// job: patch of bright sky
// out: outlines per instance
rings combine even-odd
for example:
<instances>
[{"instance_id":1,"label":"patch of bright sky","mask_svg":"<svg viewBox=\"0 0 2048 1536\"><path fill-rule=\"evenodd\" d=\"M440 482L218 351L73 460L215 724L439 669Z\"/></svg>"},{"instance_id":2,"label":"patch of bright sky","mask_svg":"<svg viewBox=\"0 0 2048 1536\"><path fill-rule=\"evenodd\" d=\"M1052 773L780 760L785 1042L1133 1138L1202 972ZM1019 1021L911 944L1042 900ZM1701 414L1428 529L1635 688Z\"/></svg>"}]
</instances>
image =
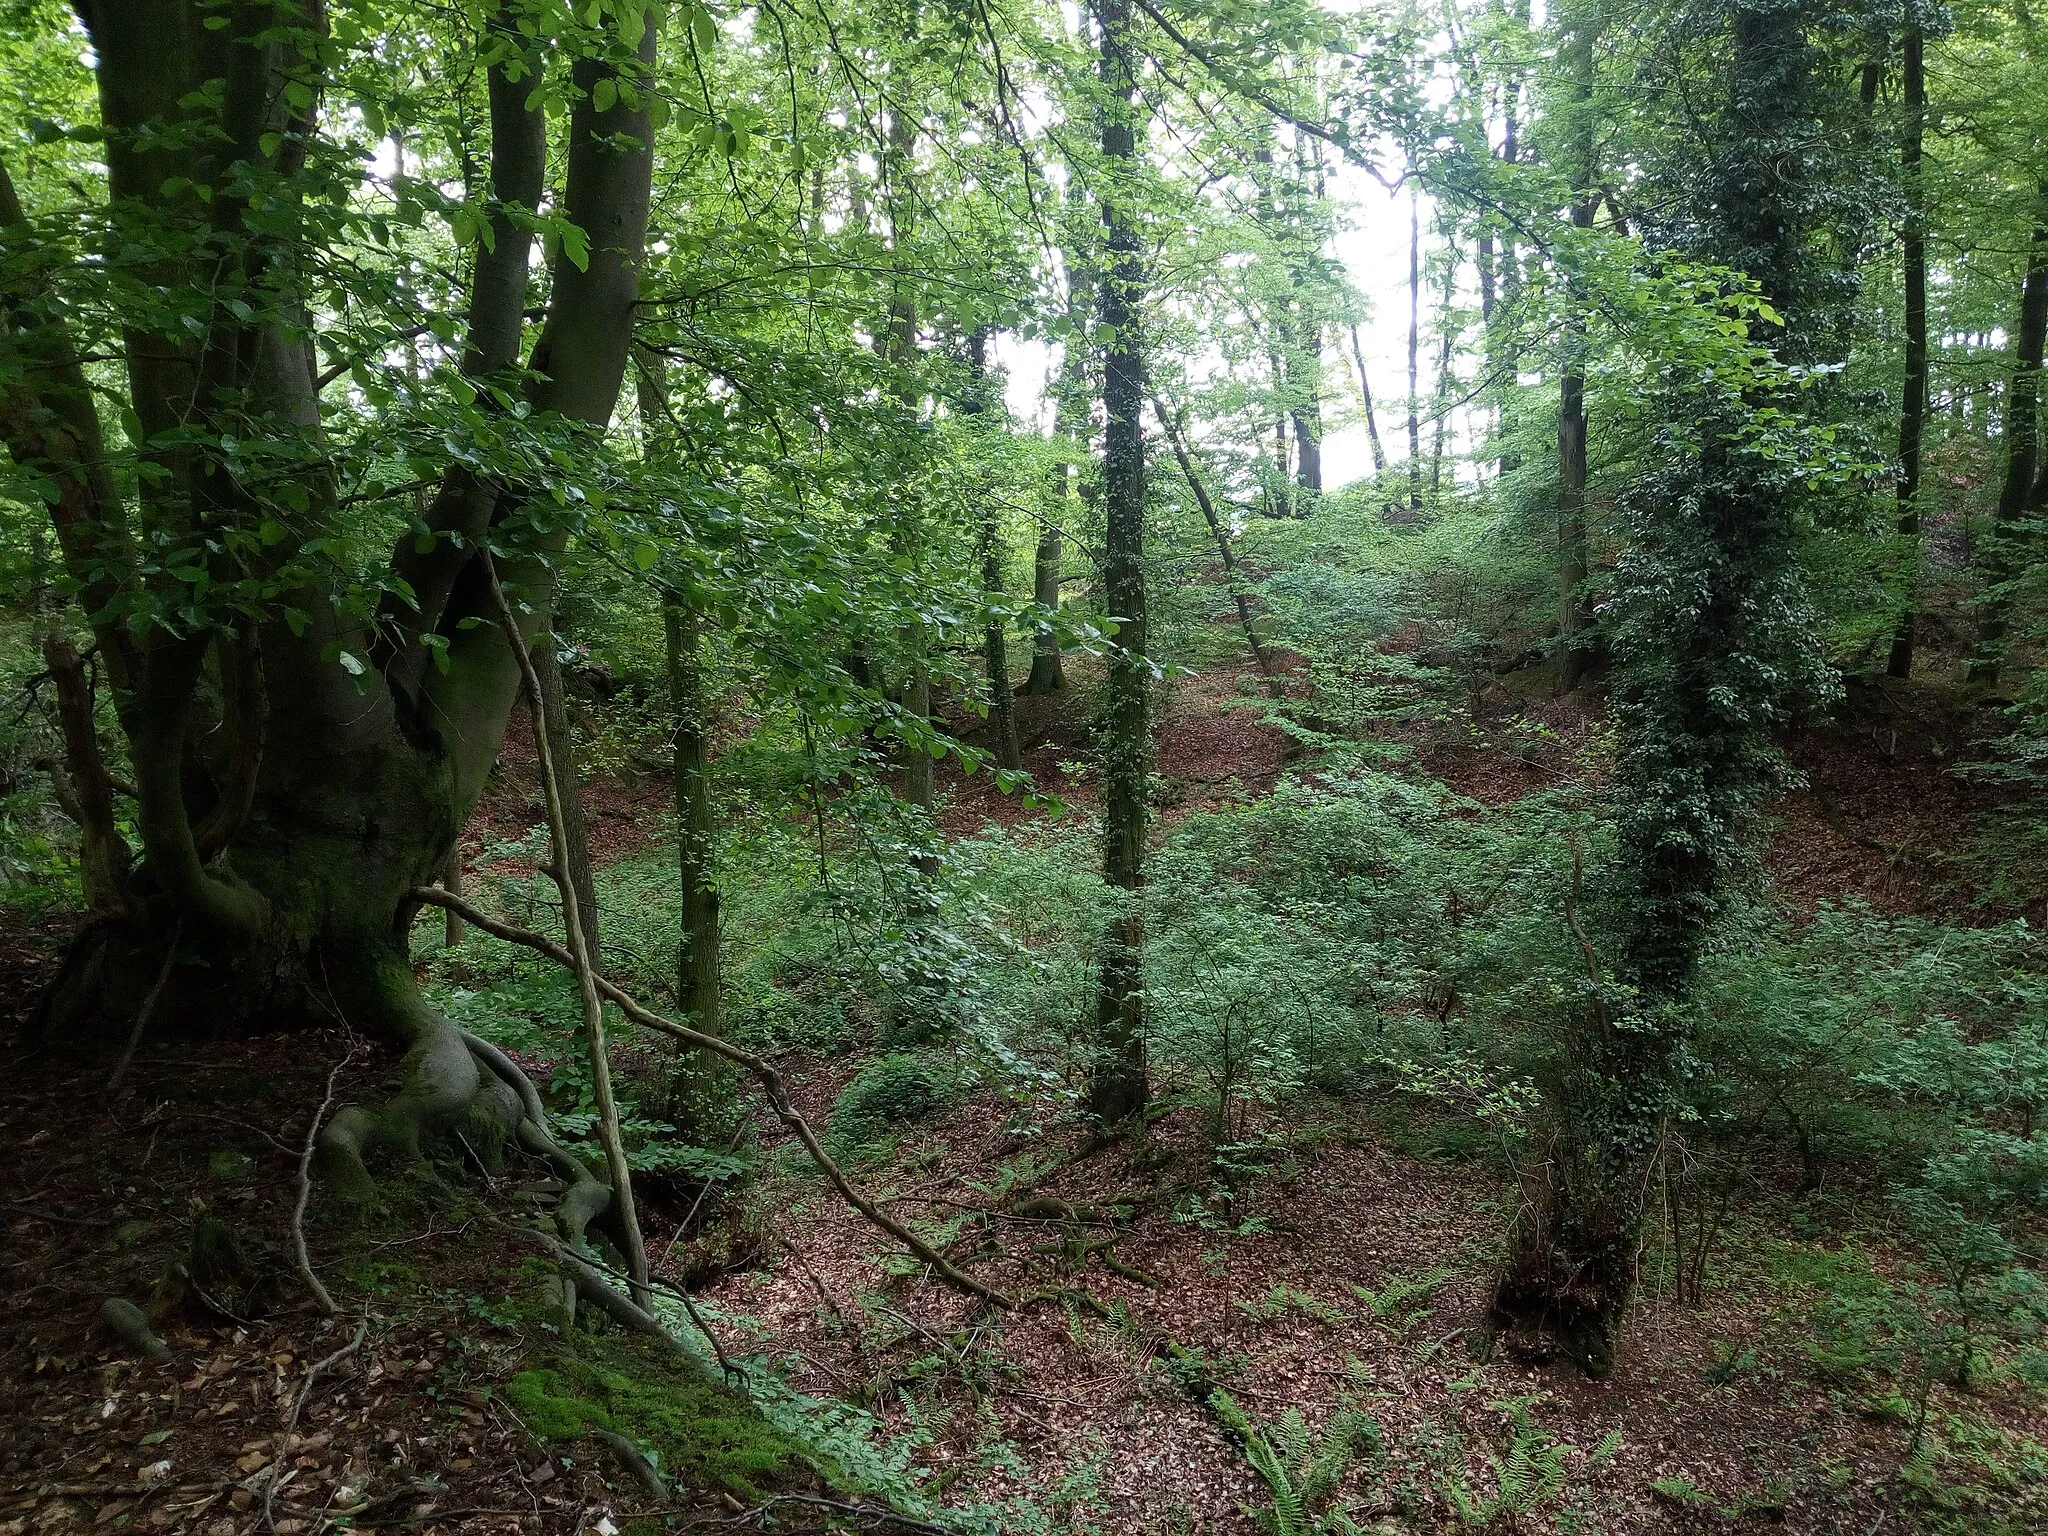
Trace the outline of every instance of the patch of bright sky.
<instances>
[{"instance_id":1,"label":"patch of bright sky","mask_svg":"<svg viewBox=\"0 0 2048 1536\"><path fill-rule=\"evenodd\" d=\"M1427 269L1444 244L1436 232L1437 205L1427 192L1408 184L1391 190L1363 169L1340 161L1330 152L1328 188L1337 227L1328 249L1366 304L1359 338L1383 447L1391 468L1406 464L1408 378L1410 201L1413 197L1420 222L1425 270L1418 389L1425 419L1434 403L1441 339L1436 326L1437 287ZM1373 475L1372 452L1348 330L1334 327L1324 339L1325 395L1324 475L1326 487L1334 489ZM1016 420L1050 430L1049 385L1061 355L1058 345L1003 332L996 342L995 359L1007 371L1006 400ZM1451 412L1445 453L1451 457L1467 451L1485 425L1471 409ZM1476 312L1477 290L1469 252L1462 252L1455 305ZM1435 106L1450 100L1450 81L1440 66L1428 92ZM1077 6L1063 5L1071 35L1080 25ZM1434 427L1424 419L1421 451L1430 454ZM1449 394L1454 400L1471 386L1454 378ZM1388 151L1380 163L1397 170L1399 158ZM1198 358L1193 371L1206 371Z\"/></svg>"}]
</instances>

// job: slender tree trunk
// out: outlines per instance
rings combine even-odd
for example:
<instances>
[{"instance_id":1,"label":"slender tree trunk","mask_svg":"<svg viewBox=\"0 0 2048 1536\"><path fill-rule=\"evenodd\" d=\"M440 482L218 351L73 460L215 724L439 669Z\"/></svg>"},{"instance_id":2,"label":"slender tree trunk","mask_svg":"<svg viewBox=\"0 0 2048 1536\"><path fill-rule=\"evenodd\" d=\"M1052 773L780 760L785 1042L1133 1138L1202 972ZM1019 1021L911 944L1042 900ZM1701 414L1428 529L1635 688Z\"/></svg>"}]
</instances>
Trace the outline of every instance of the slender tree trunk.
<instances>
[{"instance_id":1,"label":"slender tree trunk","mask_svg":"<svg viewBox=\"0 0 2048 1536\"><path fill-rule=\"evenodd\" d=\"M598 1133L611 1177L611 1213L616 1217L634 1300L644 1308L651 1306L650 1275L612 1083L602 1001L596 980L596 954L590 938L596 926L582 911L580 886L573 878L559 881L564 908L564 930L578 980ZM503 634L519 658L536 745L556 867L573 866L574 854L566 834L568 796L555 734L549 726L545 684L518 629L518 622L487 553L486 573L500 615ZM543 643L552 644L552 637L543 631Z\"/></svg>"},{"instance_id":2,"label":"slender tree trunk","mask_svg":"<svg viewBox=\"0 0 2048 1536\"><path fill-rule=\"evenodd\" d=\"M1269 651L1259 637L1251 608L1249 587L1239 567L1229 534L1193 460L1177 417L1170 413L1164 402L1155 396L1153 406L1175 458L1215 542L1244 636L1270 695L1278 699L1285 694Z\"/></svg>"},{"instance_id":3,"label":"slender tree trunk","mask_svg":"<svg viewBox=\"0 0 2048 1536\"><path fill-rule=\"evenodd\" d=\"M1049 479L1049 504L1034 556L1034 603L1049 613L1057 613L1062 601L1061 575L1065 525L1074 505L1078 462L1084 459L1088 424L1089 359L1086 323L1095 298L1086 260L1071 252L1065 256L1068 328L1055 400L1054 440L1062 454ZM1063 691L1066 685L1059 637L1048 630L1035 637L1032 667L1024 689L1027 694L1042 695ZM1084 207L1077 191L1070 193L1069 212Z\"/></svg>"},{"instance_id":4,"label":"slender tree trunk","mask_svg":"<svg viewBox=\"0 0 2048 1536\"><path fill-rule=\"evenodd\" d=\"M1512 229L1503 236L1499 257L1499 287L1495 323L1487 328L1489 371L1496 376L1498 453L1497 472L1502 478L1514 471L1517 463L1511 447L1513 440L1513 406L1517 396L1516 380L1517 356L1512 324L1522 280L1518 249ZM1518 104L1521 87L1519 81L1509 80L1504 105L1504 129L1500 160L1509 167L1519 162ZM1527 6L1523 4L1518 10L1525 22Z\"/></svg>"},{"instance_id":5,"label":"slender tree trunk","mask_svg":"<svg viewBox=\"0 0 2048 1536\"><path fill-rule=\"evenodd\" d=\"M1349 327L1353 358L1357 371L1365 420L1368 430L1375 474L1384 476L1387 465L1386 457L1376 418L1376 414L1358 326L1354 324Z\"/></svg>"},{"instance_id":6,"label":"slender tree trunk","mask_svg":"<svg viewBox=\"0 0 2048 1536\"><path fill-rule=\"evenodd\" d=\"M1289 491L1292 467L1288 428L1289 417L1284 406L1275 421L1273 430L1274 448L1273 484L1270 494L1273 517L1286 518L1293 516L1293 501ZM1277 355L1273 358L1276 384L1281 380L1281 364Z\"/></svg>"},{"instance_id":7,"label":"slender tree trunk","mask_svg":"<svg viewBox=\"0 0 2048 1536\"><path fill-rule=\"evenodd\" d=\"M1062 461L1051 474L1050 509L1035 546L1033 570L1033 603L1050 614L1057 614L1061 605L1061 570L1064 554L1064 535L1062 521L1071 502L1072 466ZM1058 692L1066 688L1059 636L1048 628L1034 636L1032 665L1023 690L1027 695L1040 696Z\"/></svg>"},{"instance_id":8,"label":"slender tree trunk","mask_svg":"<svg viewBox=\"0 0 2048 1536\"><path fill-rule=\"evenodd\" d=\"M1022 765L1009 672L1007 626L1000 617L990 618L984 629L985 678L990 700L990 713L998 763L1004 770L1019 771ZM984 600L998 604L1005 595L999 504L992 498L985 500L979 536ZM986 365L987 331L979 327L969 336L970 396L962 409L977 418L986 411Z\"/></svg>"},{"instance_id":9,"label":"slender tree trunk","mask_svg":"<svg viewBox=\"0 0 2048 1536\"><path fill-rule=\"evenodd\" d=\"M673 784L678 823L678 864L680 903L677 985L678 1004L689 1012L689 1024L703 1034L722 1036L720 895L716 869L716 804L708 741L710 705L705 683L700 620L693 605L671 599L662 606L674 730ZM730 1070L722 1060L701 1049L684 1052L671 1084L669 1114L680 1132L691 1142L707 1146L731 1118Z\"/></svg>"},{"instance_id":10,"label":"slender tree trunk","mask_svg":"<svg viewBox=\"0 0 2048 1536\"><path fill-rule=\"evenodd\" d=\"M1100 137L1107 173L1103 205L1107 260L1100 287L1099 316L1105 350L1102 399L1106 418L1103 475L1106 526L1103 572L1105 602L1119 625L1109 663L1101 721L1105 877L1119 903L1105 937L1099 993L1097 1059L1089 1090L1090 1109L1103 1123L1121 1123L1142 1111L1149 1097L1143 980L1147 787L1150 763L1149 674L1144 540L1145 472L1142 437L1144 358L1137 322L1145 278L1141 241L1131 213L1138 178L1136 75L1130 0L1097 0L1101 73L1105 105Z\"/></svg>"},{"instance_id":11,"label":"slender tree trunk","mask_svg":"<svg viewBox=\"0 0 2048 1536\"><path fill-rule=\"evenodd\" d=\"M1441 497L1441 475L1446 439L1451 383L1451 374L1456 328L1452 310L1457 266L1455 246L1448 243L1439 302L1440 349L1432 400L1432 442L1429 474L1431 499L1434 503Z\"/></svg>"},{"instance_id":12,"label":"slender tree trunk","mask_svg":"<svg viewBox=\"0 0 2048 1536\"><path fill-rule=\"evenodd\" d=\"M539 695L561 797L562 843L568 868L556 870L557 883L573 884L585 942L593 966L601 967L600 919L589 847L582 781L560 669L557 634L545 630L536 637L531 649L532 664L538 678Z\"/></svg>"},{"instance_id":13,"label":"slender tree trunk","mask_svg":"<svg viewBox=\"0 0 2048 1536\"><path fill-rule=\"evenodd\" d=\"M1409 275L1410 320L1407 357L1408 379L1408 469L1411 510L1419 514L1422 506L1422 470L1419 381L1421 286L1422 270L1418 194L1410 188L1410 252Z\"/></svg>"},{"instance_id":14,"label":"slender tree trunk","mask_svg":"<svg viewBox=\"0 0 2048 1536\"><path fill-rule=\"evenodd\" d=\"M70 803L67 807L80 828L80 876L88 909L97 915L119 913L127 910L131 852L117 825L114 785L99 744L92 690L78 652L68 637L52 629L42 637L41 649L57 701L57 713L65 750L61 771Z\"/></svg>"},{"instance_id":15,"label":"slender tree trunk","mask_svg":"<svg viewBox=\"0 0 2048 1536\"><path fill-rule=\"evenodd\" d=\"M1902 236L1905 350L1899 446L1898 529L1902 541L1910 541L1907 602L1896 629L1886 669L1889 677L1910 678L1914 659L1920 538L1919 494L1922 472L1924 425L1928 407L1929 369L1927 318L1927 257L1923 177L1925 108L1924 29L1916 24L1907 26L1903 42L1904 118L1901 151L1906 210Z\"/></svg>"},{"instance_id":16,"label":"slender tree trunk","mask_svg":"<svg viewBox=\"0 0 2048 1536\"><path fill-rule=\"evenodd\" d=\"M885 166L885 202L894 266L891 302L884 334L876 339L878 348L900 371L894 391L907 410L917 403L908 373L918 356L918 300L911 284L906 253L914 228L913 154L917 136L916 124L901 108L888 114ZM912 718L913 730L931 716L930 672L924 656L927 638L921 625L913 623L903 636L910 656L900 698L902 711ZM928 824L934 803L933 759L922 741L906 744L901 758L904 769L904 802L920 812ZM891 542L900 551L908 546L910 529L897 528ZM922 853L911 861L920 871L930 866L930 856Z\"/></svg>"},{"instance_id":17,"label":"slender tree trunk","mask_svg":"<svg viewBox=\"0 0 2048 1536\"><path fill-rule=\"evenodd\" d=\"M1573 286L1566 295L1572 309L1566 337L1566 363L1561 377L1557 437L1559 480L1557 517L1559 605L1558 694L1568 694L1578 686L1592 660L1586 638L1592 622L1582 592L1589 572L1585 521L1588 467L1585 358L1586 326L1583 297ZM1589 117L1594 80L1594 42L1590 21L1578 20L1573 24L1567 46L1568 64L1574 75L1571 143L1573 190L1571 222L1580 232L1593 229L1598 199L1593 128Z\"/></svg>"},{"instance_id":18,"label":"slender tree trunk","mask_svg":"<svg viewBox=\"0 0 2048 1536\"><path fill-rule=\"evenodd\" d=\"M1979 628L1978 651L1968 673L1972 683L1995 684L2003 665L2009 602L1996 588L2013 577L2019 568L2026 516L2039 456L2039 387L2048 330L2048 180L2040 185L2041 214L2032 233L2022 291L2014 368L2008 389L2005 419L2006 468L1993 526L1979 553L1980 583L1987 593Z\"/></svg>"}]
</instances>

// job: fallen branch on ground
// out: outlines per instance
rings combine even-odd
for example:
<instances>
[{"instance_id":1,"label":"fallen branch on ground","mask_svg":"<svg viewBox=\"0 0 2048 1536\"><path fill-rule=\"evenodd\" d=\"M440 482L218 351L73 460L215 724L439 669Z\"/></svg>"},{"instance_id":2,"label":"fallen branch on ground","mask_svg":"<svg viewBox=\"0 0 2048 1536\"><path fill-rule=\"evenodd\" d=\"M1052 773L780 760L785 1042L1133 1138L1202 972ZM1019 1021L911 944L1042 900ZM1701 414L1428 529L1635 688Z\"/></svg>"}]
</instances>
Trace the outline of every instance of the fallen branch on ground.
<instances>
[{"instance_id":1,"label":"fallen branch on ground","mask_svg":"<svg viewBox=\"0 0 2048 1536\"><path fill-rule=\"evenodd\" d=\"M796 1136L819 1169L847 1203L871 1223L901 1243L946 1284L1006 1311L1015 1307L1014 1299L971 1278L857 1191L833 1159L823 1149L811 1127L790 1103L779 1072L773 1065L719 1037L701 1033L651 1012L603 975L591 973L597 989L636 1023L733 1062L761 1082L774 1113ZM574 956L546 936L501 921L439 887L416 887L410 895L420 903L455 912L473 926L505 941L527 947L573 969Z\"/></svg>"},{"instance_id":2,"label":"fallen branch on ground","mask_svg":"<svg viewBox=\"0 0 2048 1536\"><path fill-rule=\"evenodd\" d=\"M324 1097L309 1126L299 1161L296 1199L291 1222L291 1232L296 1263L301 1276L323 1313L332 1317L338 1310L337 1305L313 1268L304 1231L304 1219L311 1188L310 1171L320 1126L333 1102L338 1076L355 1055L355 1046L352 1038L347 1052L328 1074Z\"/></svg>"}]
</instances>

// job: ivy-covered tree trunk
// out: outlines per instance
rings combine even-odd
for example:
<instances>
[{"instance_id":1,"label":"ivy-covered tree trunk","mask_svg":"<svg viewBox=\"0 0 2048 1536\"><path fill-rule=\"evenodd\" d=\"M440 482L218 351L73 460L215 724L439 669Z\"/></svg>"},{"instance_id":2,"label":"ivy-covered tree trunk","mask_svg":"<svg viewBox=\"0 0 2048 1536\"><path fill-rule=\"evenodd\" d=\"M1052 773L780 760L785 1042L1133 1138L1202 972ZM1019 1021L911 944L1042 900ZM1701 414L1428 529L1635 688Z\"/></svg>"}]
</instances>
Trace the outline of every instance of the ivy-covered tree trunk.
<instances>
[{"instance_id":1,"label":"ivy-covered tree trunk","mask_svg":"<svg viewBox=\"0 0 2048 1536\"><path fill-rule=\"evenodd\" d=\"M1801 401L1767 372L1744 398L1725 398L1689 383L1661 402L1668 421L1652 472L1630 497L1629 543L1610 607L1614 673L1616 849L1612 865L1583 891L1575 867L1562 918L1585 958L1584 992L1544 1070L1545 1103L1493 1312L1514 1333L1534 1332L1595 1375L1611 1369L1618 1325L1636 1283L1652 1191L1687 1068L1690 996L1697 965L1745 853L1744 824L1787 780L1773 737L1795 700L1833 686L1808 608L1795 531L1800 481L1748 437L1761 412L1797 412ZM1824 306L1851 290L1828 265L1828 243L1814 238L1831 216L1799 151L1819 138L1826 82L1798 0L1729 0L1706 43L1728 58L1726 97L1674 175L1688 209L1666 241L1684 253L1748 272L1783 323L1752 322L1781 362L1809 362L1826 328ZM1610 968L1588 937L1594 919L1616 951Z\"/></svg>"},{"instance_id":2,"label":"ivy-covered tree trunk","mask_svg":"<svg viewBox=\"0 0 2048 1536\"><path fill-rule=\"evenodd\" d=\"M722 1035L721 901L716 868L716 815L709 741L710 702L705 684L701 618L692 606L672 599L662 606L674 726L673 773L677 822L681 931L678 949L677 997L691 1027L706 1035ZM685 1138L702 1145L730 1130L732 1071L729 1064L703 1050L687 1050L674 1076L666 1112Z\"/></svg>"},{"instance_id":3,"label":"ivy-covered tree trunk","mask_svg":"<svg viewBox=\"0 0 2048 1536\"><path fill-rule=\"evenodd\" d=\"M1096 8L1104 102L1101 138L1106 183L1102 200L1106 255L1099 292L1099 320L1104 352L1102 395L1105 417L1102 487L1106 520L1102 589L1108 613L1118 621L1099 721L1105 843L1104 873L1118 903L1104 938L1098 999L1097 1059L1089 1091L1089 1107L1103 1123L1121 1123L1142 1111L1149 1097L1143 977L1145 938L1143 906L1148 784L1151 757L1144 527L1146 484L1142 430L1144 359L1137 318L1145 277L1135 210L1138 178L1136 76L1130 0L1103 0Z\"/></svg>"},{"instance_id":4,"label":"ivy-covered tree trunk","mask_svg":"<svg viewBox=\"0 0 2048 1536\"><path fill-rule=\"evenodd\" d=\"M16 461L45 482L61 547L109 671L134 773L140 848L123 921L95 927L74 950L42 1013L46 1033L75 1040L125 1031L173 930L208 963L177 968L155 1018L217 1030L340 1016L351 1027L413 1048L404 1088L385 1112L337 1115L328 1144L346 1163L380 1140L404 1145L466 1107L480 1088L476 1059L416 991L407 950L415 888L435 881L495 762L520 679L481 558L495 540L529 640L546 630L553 578L544 560L566 536L524 505L520 489L455 466L390 556L386 609L368 622L320 553L339 528L307 298L318 244L336 224L338 203L309 205L329 168L313 173L324 7L222 8L192 0L128 0L83 6L99 87L111 200L106 248L127 382L120 404L135 473L119 474L84 377L62 292L73 257L64 229L32 226L0 183L6 352L32 366L0 369L0 432ZM620 391L646 221L652 156L646 91L619 88L652 65L652 26L629 46L612 32L574 63L562 212L588 237L583 263L558 262L528 375L499 380L537 414L601 430ZM532 220L545 180L546 130L523 40L495 18L488 49L490 241L476 255L463 370L483 378L515 364L525 326Z\"/></svg>"}]
</instances>

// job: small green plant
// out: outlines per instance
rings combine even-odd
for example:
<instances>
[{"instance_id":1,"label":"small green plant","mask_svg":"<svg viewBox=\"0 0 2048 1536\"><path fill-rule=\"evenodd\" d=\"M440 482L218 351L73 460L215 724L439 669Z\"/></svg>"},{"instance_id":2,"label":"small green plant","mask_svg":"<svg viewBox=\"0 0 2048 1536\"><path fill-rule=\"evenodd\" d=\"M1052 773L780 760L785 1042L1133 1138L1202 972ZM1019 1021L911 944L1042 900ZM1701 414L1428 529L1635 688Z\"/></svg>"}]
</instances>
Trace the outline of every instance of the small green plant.
<instances>
[{"instance_id":1,"label":"small green plant","mask_svg":"<svg viewBox=\"0 0 2048 1536\"><path fill-rule=\"evenodd\" d=\"M1263 1508L1243 1507L1270 1536L1353 1536L1361 1530L1347 1512L1329 1507L1339 1484L1363 1452L1376 1463L1385 1453L1384 1437L1376 1419L1351 1405L1341 1403L1319 1433L1312 1431L1298 1408L1290 1407L1268 1425L1256 1424L1225 1391L1213 1391L1208 1404L1219 1420L1242 1444L1247 1460L1267 1486L1272 1502Z\"/></svg>"},{"instance_id":2,"label":"small green plant","mask_svg":"<svg viewBox=\"0 0 2048 1536\"><path fill-rule=\"evenodd\" d=\"M1346 1315L1342 1310L1331 1306L1313 1295L1286 1284L1279 1282L1258 1298L1235 1300L1234 1305L1247 1316L1261 1322L1271 1322L1291 1309L1320 1322L1332 1323L1343 1321Z\"/></svg>"},{"instance_id":3,"label":"small green plant","mask_svg":"<svg viewBox=\"0 0 2048 1536\"><path fill-rule=\"evenodd\" d=\"M1352 1290L1367 1306L1376 1319L1387 1322L1414 1322L1438 1290L1455 1274L1449 1268L1437 1267L1414 1275L1393 1277L1376 1291L1354 1283Z\"/></svg>"},{"instance_id":4,"label":"small green plant","mask_svg":"<svg viewBox=\"0 0 2048 1536\"><path fill-rule=\"evenodd\" d=\"M898 1128L933 1115L951 1103L959 1088L958 1075L951 1062L927 1052L895 1052L879 1055L867 1062L834 1102L826 1118L826 1144L835 1156L851 1154L886 1141Z\"/></svg>"},{"instance_id":5,"label":"small green plant","mask_svg":"<svg viewBox=\"0 0 2048 1536\"><path fill-rule=\"evenodd\" d=\"M1439 1489L1461 1529L1475 1533L1516 1530L1524 1518L1533 1515L1556 1498L1564 1483L1564 1457L1574 1447L1558 1440L1534 1420L1529 1409L1530 1397L1499 1400L1490 1405L1508 1415L1509 1435L1502 1453L1488 1456L1492 1487L1491 1492L1476 1490L1461 1469L1446 1474Z\"/></svg>"}]
</instances>

